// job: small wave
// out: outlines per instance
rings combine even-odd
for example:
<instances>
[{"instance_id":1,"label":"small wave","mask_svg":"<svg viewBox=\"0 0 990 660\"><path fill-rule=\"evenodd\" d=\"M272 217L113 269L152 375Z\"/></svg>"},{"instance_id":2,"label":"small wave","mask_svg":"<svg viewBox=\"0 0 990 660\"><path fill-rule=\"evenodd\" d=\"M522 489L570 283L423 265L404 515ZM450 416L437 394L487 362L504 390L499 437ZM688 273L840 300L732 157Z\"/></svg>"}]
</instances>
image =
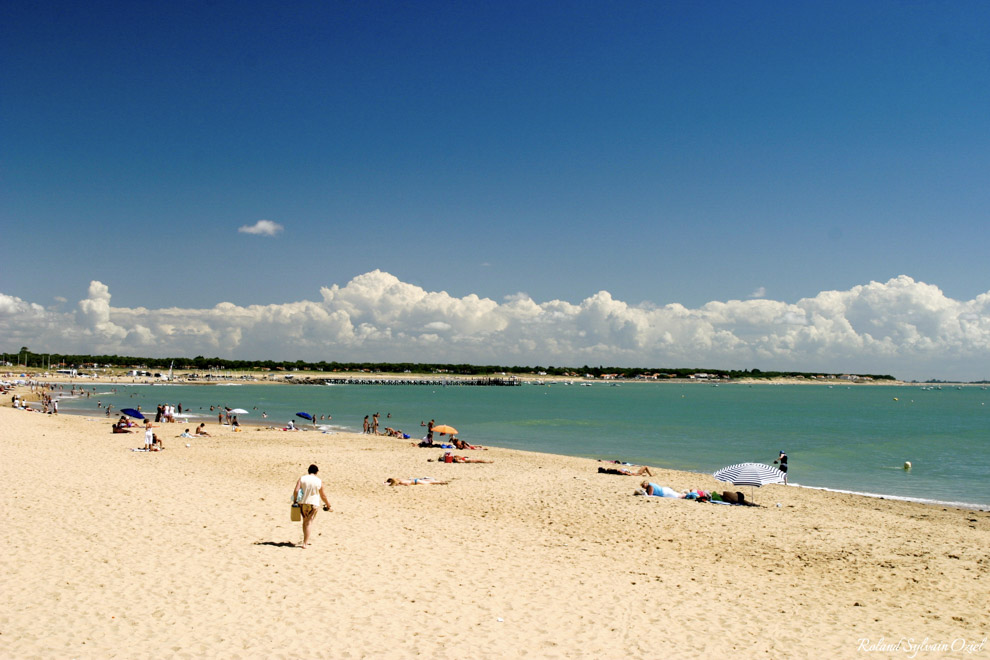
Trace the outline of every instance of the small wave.
<instances>
[{"instance_id":1,"label":"small wave","mask_svg":"<svg viewBox=\"0 0 990 660\"><path fill-rule=\"evenodd\" d=\"M971 510L979 510L990 509L990 504L921 498L850 490L832 488L809 486L805 486L791 482L789 486L832 492L882 499L921 503L928 505L946 506Z\"/></svg>"}]
</instances>

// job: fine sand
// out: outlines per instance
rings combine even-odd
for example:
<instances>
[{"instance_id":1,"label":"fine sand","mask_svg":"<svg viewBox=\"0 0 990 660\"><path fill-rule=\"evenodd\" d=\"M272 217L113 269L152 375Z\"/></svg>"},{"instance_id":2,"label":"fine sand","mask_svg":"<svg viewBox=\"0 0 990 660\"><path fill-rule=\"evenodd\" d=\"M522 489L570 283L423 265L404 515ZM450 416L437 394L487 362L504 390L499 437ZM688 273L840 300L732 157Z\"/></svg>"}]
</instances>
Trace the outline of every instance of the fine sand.
<instances>
[{"instance_id":1,"label":"fine sand","mask_svg":"<svg viewBox=\"0 0 990 660\"><path fill-rule=\"evenodd\" d=\"M990 514L780 486L755 490L758 507L736 507L632 496L641 478L597 474L594 460L502 450L462 452L495 460L493 464L452 465L432 462L442 451L414 448L409 441L349 434L296 433L208 426L213 438L179 440L180 424L159 427L167 448L161 453L135 453L143 434L113 435L108 419L43 415L12 410L7 399L0 411L0 470L4 523L0 553L0 658L412 658L556 658L895 657L919 644L917 657L987 657L990 625ZM292 486L310 463L317 463L334 511L318 513L312 546L300 549L301 529L288 515ZM727 489L707 476L660 470L652 481L678 488ZM386 477L452 479L448 486L387 487Z\"/></svg>"}]
</instances>

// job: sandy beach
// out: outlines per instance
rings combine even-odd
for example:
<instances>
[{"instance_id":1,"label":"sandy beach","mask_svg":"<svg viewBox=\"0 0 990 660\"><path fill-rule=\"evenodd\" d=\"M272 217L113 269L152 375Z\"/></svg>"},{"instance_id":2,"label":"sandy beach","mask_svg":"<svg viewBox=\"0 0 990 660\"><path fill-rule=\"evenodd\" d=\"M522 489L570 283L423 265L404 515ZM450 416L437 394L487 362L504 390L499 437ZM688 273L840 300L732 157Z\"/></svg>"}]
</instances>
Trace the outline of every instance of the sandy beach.
<instances>
[{"instance_id":1,"label":"sandy beach","mask_svg":"<svg viewBox=\"0 0 990 660\"><path fill-rule=\"evenodd\" d=\"M0 473L4 483L0 658L414 658L859 657L990 657L990 558L990 514L775 485L755 490L756 507L736 507L632 496L640 478L597 474L594 460L497 449L471 452L495 463L458 465L429 462L441 453L387 437L248 429L238 432L210 423L211 438L179 439L179 424L158 429L167 446L162 453L136 453L142 434L111 434L106 418L55 416L13 410L7 398L0 410ZM317 463L334 511L318 513L312 547L300 549L301 525L289 521L291 488L310 463ZM708 476L661 470L651 480L675 488L727 489ZM453 481L447 486L387 487L384 479L428 476Z\"/></svg>"}]
</instances>

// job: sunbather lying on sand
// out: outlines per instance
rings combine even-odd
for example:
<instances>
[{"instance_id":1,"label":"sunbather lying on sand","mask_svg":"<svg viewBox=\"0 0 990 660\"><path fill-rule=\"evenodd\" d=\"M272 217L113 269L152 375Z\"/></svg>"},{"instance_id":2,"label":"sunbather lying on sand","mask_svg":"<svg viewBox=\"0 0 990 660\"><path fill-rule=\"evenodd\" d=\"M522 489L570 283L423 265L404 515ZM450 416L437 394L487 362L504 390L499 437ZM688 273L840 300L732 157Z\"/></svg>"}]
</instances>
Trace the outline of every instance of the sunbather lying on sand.
<instances>
[{"instance_id":1,"label":"sunbather lying on sand","mask_svg":"<svg viewBox=\"0 0 990 660\"><path fill-rule=\"evenodd\" d=\"M647 466L619 466L621 467L610 468L598 467L598 473L607 474L612 474L630 476L641 476L643 475L654 476Z\"/></svg>"},{"instance_id":2,"label":"sunbather lying on sand","mask_svg":"<svg viewBox=\"0 0 990 660\"><path fill-rule=\"evenodd\" d=\"M684 494L665 486L660 486L654 483L646 481L642 481L641 487L647 496L684 499Z\"/></svg>"},{"instance_id":3,"label":"sunbather lying on sand","mask_svg":"<svg viewBox=\"0 0 990 660\"><path fill-rule=\"evenodd\" d=\"M384 483L391 486L433 485L445 485L449 483L448 481L441 481L428 477L424 478L404 479L390 478Z\"/></svg>"},{"instance_id":4,"label":"sunbather lying on sand","mask_svg":"<svg viewBox=\"0 0 990 660\"><path fill-rule=\"evenodd\" d=\"M456 448L460 450L469 450L486 449L482 446L478 445L472 445L466 442L455 437L451 438L451 442L454 446Z\"/></svg>"},{"instance_id":5,"label":"sunbather lying on sand","mask_svg":"<svg viewBox=\"0 0 990 660\"><path fill-rule=\"evenodd\" d=\"M438 459L439 462L454 463L491 463L494 461L480 458L472 458L458 455L454 455L449 452L447 452Z\"/></svg>"}]
</instances>

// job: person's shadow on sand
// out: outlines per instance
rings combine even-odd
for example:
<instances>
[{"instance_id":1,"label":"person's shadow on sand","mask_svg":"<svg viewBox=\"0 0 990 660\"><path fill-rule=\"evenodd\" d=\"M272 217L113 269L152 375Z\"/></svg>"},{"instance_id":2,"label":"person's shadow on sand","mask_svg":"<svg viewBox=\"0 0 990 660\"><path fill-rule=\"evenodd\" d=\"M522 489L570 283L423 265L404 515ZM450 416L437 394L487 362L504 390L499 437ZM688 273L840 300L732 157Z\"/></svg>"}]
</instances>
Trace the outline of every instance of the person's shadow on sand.
<instances>
[{"instance_id":1,"label":"person's shadow on sand","mask_svg":"<svg viewBox=\"0 0 990 660\"><path fill-rule=\"evenodd\" d=\"M282 542L267 541L263 542L257 542L253 545L266 546L278 547L287 548L294 548L298 547L295 543L291 542Z\"/></svg>"}]
</instances>

